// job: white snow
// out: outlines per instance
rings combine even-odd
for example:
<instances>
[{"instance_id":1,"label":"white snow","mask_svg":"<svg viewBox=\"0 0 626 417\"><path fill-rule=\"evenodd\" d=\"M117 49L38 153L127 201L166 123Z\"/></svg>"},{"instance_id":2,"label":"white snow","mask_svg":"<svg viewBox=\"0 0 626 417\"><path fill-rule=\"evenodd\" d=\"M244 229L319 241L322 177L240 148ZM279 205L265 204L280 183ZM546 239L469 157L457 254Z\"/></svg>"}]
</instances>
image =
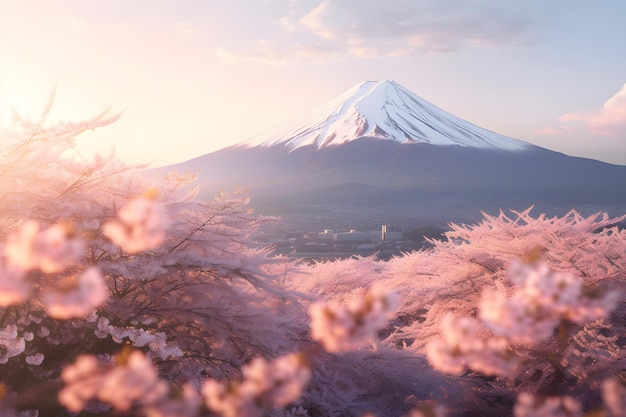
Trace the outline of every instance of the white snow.
<instances>
[{"instance_id":1,"label":"white snow","mask_svg":"<svg viewBox=\"0 0 626 417\"><path fill-rule=\"evenodd\" d=\"M352 88L313 112L272 133L258 136L242 143L247 146L264 146L285 145L292 149L313 144L318 148L340 144L365 137L394 140L402 143L413 142L429 143L436 145L457 145L467 147L513 150L522 150L532 146L525 142L507 137L474 125L443 110L424 100L395 82L387 80L383 81L366 81Z\"/></svg>"}]
</instances>

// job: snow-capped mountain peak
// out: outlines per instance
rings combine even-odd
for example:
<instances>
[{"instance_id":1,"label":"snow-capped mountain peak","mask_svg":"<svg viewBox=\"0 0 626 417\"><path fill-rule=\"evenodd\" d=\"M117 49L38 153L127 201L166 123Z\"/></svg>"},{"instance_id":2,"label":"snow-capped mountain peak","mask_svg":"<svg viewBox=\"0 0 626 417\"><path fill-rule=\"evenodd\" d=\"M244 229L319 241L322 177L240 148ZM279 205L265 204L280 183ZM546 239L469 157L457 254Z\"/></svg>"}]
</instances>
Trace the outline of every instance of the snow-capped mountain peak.
<instances>
[{"instance_id":1,"label":"snow-capped mountain peak","mask_svg":"<svg viewBox=\"0 0 626 417\"><path fill-rule=\"evenodd\" d=\"M532 146L525 142L507 137L474 125L435 106L393 81L368 81L360 83L306 116L294 121L272 133L254 137L243 144L247 146L266 146L283 145L293 149L304 146L313 145L319 148L336 145L362 138L371 138L393 140L403 143L428 143L436 145L456 145L466 147L486 148L510 150L522 150Z\"/></svg>"}]
</instances>

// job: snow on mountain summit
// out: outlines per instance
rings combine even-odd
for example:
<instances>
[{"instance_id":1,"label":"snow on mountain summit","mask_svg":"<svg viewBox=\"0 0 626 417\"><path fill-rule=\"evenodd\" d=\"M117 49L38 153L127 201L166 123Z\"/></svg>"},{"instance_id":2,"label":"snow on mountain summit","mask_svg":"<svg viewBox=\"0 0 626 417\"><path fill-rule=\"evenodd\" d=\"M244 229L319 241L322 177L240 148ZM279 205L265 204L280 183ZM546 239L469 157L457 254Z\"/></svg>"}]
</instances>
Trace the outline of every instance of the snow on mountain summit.
<instances>
[{"instance_id":1,"label":"snow on mountain summit","mask_svg":"<svg viewBox=\"0 0 626 417\"><path fill-rule=\"evenodd\" d=\"M355 86L310 114L298 119L275 132L255 137L242 144L248 146L266 146L283 145L292 149L313 144L318 148L335 145L362 138L390 139L403 143L428 143L436 145L456 145L467 147L513 150L527 149L531 145L525 142L507 137L474 125L435 106L393 81L366 81Z\"/></svg>"}]
</instances>

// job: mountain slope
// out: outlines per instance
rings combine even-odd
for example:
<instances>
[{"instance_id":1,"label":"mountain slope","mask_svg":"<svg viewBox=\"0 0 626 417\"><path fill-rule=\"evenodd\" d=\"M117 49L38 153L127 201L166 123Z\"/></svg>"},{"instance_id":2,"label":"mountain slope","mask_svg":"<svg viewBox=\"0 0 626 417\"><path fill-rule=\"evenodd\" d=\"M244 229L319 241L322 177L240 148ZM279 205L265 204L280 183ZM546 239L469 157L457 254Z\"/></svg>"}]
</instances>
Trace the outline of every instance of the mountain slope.
<instances>
[{"instance_id":1,"label":"mountain slope","mask_svg":"<svg viewBox=\"0 0 626 417\"><path fill-rule=\"evenodd\" d=\"M491 201L495 206L522 209L539 202L550 203L568 210L583 205L609 204L626 208L626 167L608 164L588 159L571 157L497 134L473 125L434 106L393 82L363 82L321 108L314 115L305 117L276 132L160 170L198 171L202 198L209 198L223 190L229 190L239 185L249 188L253 206L262 206L334 204L341 205L351 204L402 203L414 201L439 200L473 201L480 207L481 201Z\"/></svg>"},{"instance_id":2,"label":"mountain slope","mask_svg":"<svg viewBox=\"0 0 626 417\"><path fill-rule=\"evenodd\" d=\"M532 145L515 139L509 138L476 126L445 111L424 100L393 81L366 81L352 88L310 114L291 123L276 132L255 137L244 144L248 146L267 146L284 145L292 149L312 145L318 148L337 145L365 137L381 139L390 139L402 143L428 143L436 145L454 145L481 148L515 150L522 150Z\"/></svg>"}]
</instances>

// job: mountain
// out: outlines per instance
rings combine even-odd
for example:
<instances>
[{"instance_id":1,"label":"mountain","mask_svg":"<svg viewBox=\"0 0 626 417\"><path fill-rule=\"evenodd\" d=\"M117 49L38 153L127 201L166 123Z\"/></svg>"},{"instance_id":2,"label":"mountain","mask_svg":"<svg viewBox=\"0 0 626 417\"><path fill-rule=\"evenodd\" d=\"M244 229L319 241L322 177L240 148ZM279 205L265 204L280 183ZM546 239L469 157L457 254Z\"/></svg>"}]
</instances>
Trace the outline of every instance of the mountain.
<instances>
[{"instance_id":1,"label":"mountain","mask_svg":"<svg viewBox=\"0 0 626 417\"><path fill-rule=\"evenodd\" d=\"M237 145L159 170L198 171L202 197L208 198L223 190L229 190L239 185L249 189L253 207L271 208L327 204L343 206L354 205L400 204L409 202L438 201L473 202L479 210L485 204L523 209L534 203L544 203L569 209L586 205L611 205L626 209L626 167L561 154L478 127L429 103L393 81L368 81L358 85L311 113L274 132L256 137Z\"/></svg>"}]
</instances>

